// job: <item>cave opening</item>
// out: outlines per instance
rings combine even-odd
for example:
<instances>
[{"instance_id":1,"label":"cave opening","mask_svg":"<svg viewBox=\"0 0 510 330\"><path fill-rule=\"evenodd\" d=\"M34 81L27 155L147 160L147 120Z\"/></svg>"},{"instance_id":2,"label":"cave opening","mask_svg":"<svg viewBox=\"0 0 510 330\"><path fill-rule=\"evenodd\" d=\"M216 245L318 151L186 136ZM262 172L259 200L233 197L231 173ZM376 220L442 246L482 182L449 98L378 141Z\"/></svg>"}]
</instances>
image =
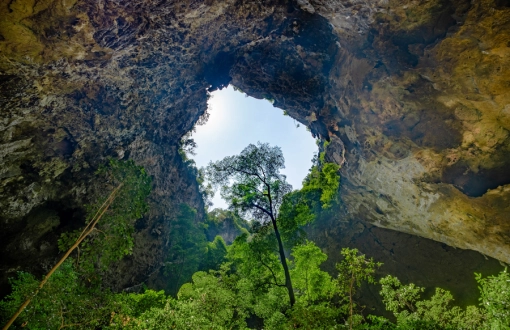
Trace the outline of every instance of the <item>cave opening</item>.
<instances>
[{"instance_id":1,"label":"cave opening","mask_svg":"<svg viewBox=\"0 0 510 330\"><path fill-rule=\"evenodd\" d=\"M317 155L318 149L316 141L306 127L287 115L285 111L273 106L273 100L263 99L257 99L249 96L236 87L229 85L228 87L212 92L208 102L208 109L209 117L205 124L196 126L194 132L191 132L191 137L197 145L194 151L195 155L191 155L198 168L205 166L211 161L216 161L228 156L239 154L246 146L260 142L281 147L285 160L286 168L282 171L287 177L288 182L296 189L301 188L302 182L312 165L312 159ZM213 208L228 208L217 191L213 199Z\"/></svg>"}]
</instances>

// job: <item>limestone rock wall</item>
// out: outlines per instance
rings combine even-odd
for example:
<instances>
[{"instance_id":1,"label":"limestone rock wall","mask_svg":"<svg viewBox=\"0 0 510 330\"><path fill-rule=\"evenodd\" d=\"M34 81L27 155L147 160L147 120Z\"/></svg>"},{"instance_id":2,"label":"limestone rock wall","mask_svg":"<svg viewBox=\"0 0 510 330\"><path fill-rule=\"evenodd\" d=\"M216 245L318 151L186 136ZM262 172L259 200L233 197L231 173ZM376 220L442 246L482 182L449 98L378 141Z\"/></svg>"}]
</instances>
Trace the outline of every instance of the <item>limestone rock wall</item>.
<instances>
[{"instance_id":1,"label":"limestone rock wall","mask_svg":"<svg viewBox=\"0 0 510 330\"><path fill-rule=\"evenodd\" d=\"M195 178L188 171L177 151L180 138L187 133L206 111L207 92L227 85L231 80L230 71L235 62L236 50L260 43L289 29L290 17L304 15L294 4L277 1L256 2L250 1L129 1L84 1L76 2L16 0L0 2L0 91L1 120L0 153L1 265L3 290L9 277L22 270L40 274L54 264L57 255L56 240L61 232L81 226L84 219L84 205L94 199L96 192L110 189L94 172L108 157L129 158L144 166L154 179L150 213L138 222L133 256L127 258L107 280L116 289L150 281L149 275L157 276L172 238L168 236L179 202L199 209L199 219L204 213Z\"/></svg>"},{"instance_id":2,"label":"limestone rock wall","mask_svg":"<svg viewBox=\"0 0 510 330\"><path fill-rule=\"evenodd\" d=\"M508 110L510 102L510 8L501 2L483 1L470 2L456 1L390 1L381 3L380 8L364 8L361 3L347 8L345 2L336 9L329 6L327 14L345 46L330 76L331 94L329 109L337 109L339 114L327 116L329 134L340 138L346 148L342 197L352 217L367 220L376 225L426 237L458 247L476 250L506 262L510 261L510 148L510 118ZM339 15L356 20L357 37L352 37L338 21ZM367 27L360 23L365 18L372 23ZM352 38L363 39L363 42L350 42Z\"/></svg>"},{"instance_id":3,"label":"limestone rock wall","mask_svg":"<svg viewBox=\"0 0 510 330\"><path fill-rule=\"evenodd\" d=\"M481 1L301 1L297 3L306 12L327 18L328 26L314 27L315 38L304 52L296 37L293 51L284 51L285 60L316 74L328 71L327 80L313 85L296 77L293 89L281 91L284 75L275 70L265 70L268 62L279 65L271 46L258 45L267 56L258 62L251 61L247 68L232 70L234 84L250 94L274 98L276 106L284 108L295 118L312 128L312 133L332 142L327 150L327 159L342 165L342 198L349 218L365 220L378 226L418 235L465 249L473 249L503 261L510 262L510 143L509 135L510 108L510 9L505 2ZM306 25L297 19L293 24L295 32L306 35ZM313 49L316 44L330 56L335 55L334 61ZM263 68L252 75L246 73L255 66ZM243 60L253 58L245 53ZM336 38L331 38L328 27Z\"/></svg>"}]
</instances>

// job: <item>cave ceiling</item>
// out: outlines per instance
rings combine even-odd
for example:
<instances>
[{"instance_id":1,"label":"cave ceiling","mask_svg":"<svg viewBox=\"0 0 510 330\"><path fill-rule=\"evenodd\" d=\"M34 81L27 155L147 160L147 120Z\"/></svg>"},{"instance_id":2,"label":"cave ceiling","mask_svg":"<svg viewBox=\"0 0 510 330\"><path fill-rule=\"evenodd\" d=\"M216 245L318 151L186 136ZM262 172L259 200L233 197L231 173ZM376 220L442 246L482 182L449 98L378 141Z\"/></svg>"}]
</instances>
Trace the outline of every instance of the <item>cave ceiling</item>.
<instances>
[{"instance_id":1,"label":"cave ceiling","mask_svg":"<svg viewBox=\"0 0 510 330\"><path fill-rule=\"evenodd\" d=\"M228 0L182 1L0 0L0 200L3 252L10 264L19 264L23 255L49 256L56 251L48 242L61 230L72 227L71 221L96 192L104 188L93 172L107 157L132 158L155 177L151 212L137 226L137 248L130 260L131 274L146 274L158 266L168 244L168 222L180 202L204 209L193 177L188 176L178 153L178 141L206 111L208 93L231 83L253 97L275 99L274 106L284 109L295 119L309 127L314 136L329 142L325 158L341 165L342 220L357 219L382 227L428 238L456 247L473 250L510 263L510 4L506 1L431 0L329 1L254 1Z\"/></svg>"}]
</instances>

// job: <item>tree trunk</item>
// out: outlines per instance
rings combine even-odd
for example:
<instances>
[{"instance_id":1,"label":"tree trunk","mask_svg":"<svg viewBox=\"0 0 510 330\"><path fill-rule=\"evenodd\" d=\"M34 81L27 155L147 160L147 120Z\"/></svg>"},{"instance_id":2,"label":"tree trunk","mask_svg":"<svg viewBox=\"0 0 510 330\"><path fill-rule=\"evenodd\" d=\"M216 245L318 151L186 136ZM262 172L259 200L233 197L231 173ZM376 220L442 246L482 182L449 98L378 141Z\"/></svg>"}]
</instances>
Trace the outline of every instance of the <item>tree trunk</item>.
<instances>
[{"instance_id":1,"label":"tree trunk","mask_svg":"<svg viewBox=\"0 0 510 330\"><path fill-rule=\"evenodd\" d=\"M285 285L288 291L290 302L291 308L295 303L295 297L293 289L289 271L285 256L284 249L280 235L277 226L276 221L272 218L272 222L279 247L279 252L282 265L284 269L285 279Z\"/></svg>"}]
</instances>

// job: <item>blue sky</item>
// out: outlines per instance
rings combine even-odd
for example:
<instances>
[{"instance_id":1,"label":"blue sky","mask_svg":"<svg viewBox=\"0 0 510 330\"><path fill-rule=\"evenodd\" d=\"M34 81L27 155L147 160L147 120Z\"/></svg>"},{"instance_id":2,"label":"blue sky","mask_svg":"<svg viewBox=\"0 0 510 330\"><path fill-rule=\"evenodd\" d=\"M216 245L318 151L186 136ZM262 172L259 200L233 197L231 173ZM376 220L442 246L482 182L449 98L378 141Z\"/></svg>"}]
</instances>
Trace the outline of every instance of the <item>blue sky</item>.
<instances>
[{"instance_id":1,"label":"blue sky","mask_svg":"<svg viewBox=\"0 0 510 330\"><path fill-rule=\"evenodd\" d=\"M197 144L196 155L192 157L199 168L205 166L211 161L219 160L225 157L238 154L251 143L255 144L258 141L280 146L284 155L286 167L282 172L287 176L287 180L295 189L299 189L303 180L311 166L311 160L317 149L315 142L310 132L302 125L296 129L297 123L291 117L283 115L283 110L273 107L269 101L254 99L234 90L231 86L222 90L213 92L209 102L209 109L210 117L206 125L196 127L196 132L191 136ZM218 190L213 199L214 207L228 208L221 198Z\"/></svg>"}]
</instances>

